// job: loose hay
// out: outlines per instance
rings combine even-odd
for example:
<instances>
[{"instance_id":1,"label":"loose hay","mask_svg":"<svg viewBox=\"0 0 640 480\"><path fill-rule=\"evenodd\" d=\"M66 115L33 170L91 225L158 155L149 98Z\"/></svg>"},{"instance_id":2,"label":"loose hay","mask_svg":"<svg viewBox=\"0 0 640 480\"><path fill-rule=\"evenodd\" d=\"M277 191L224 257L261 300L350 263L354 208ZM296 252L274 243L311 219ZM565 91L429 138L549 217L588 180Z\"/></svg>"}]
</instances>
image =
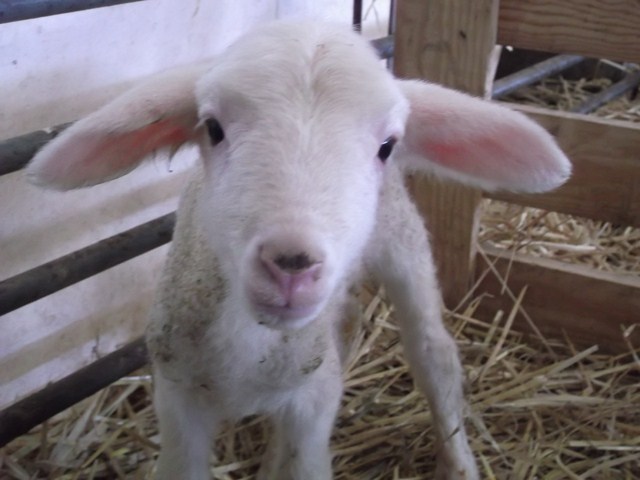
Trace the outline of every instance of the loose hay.
<instances>
[{"instance_id":1,"label":"loose hay","mask_svg":"<svg viewBox=\"0 0 640 480\"><path fill-rule=\"evenodd\" d=\"M448 323L458 342L467 376L468 426L470 440L484 479L640 479L640 345L629 345L629 353L613 356L599 353L596 346L578 351L568 339L523 338L510 327L524 292L513 292L514 304L511 312L497 312L491 322L476 320L474 313L481 299L476 299L463 311L447 313ZM336 480L415 480L433 477L435 445L429 410L421 394L415 389L402 355L392 310L381 292L362 290L364 328L355 359L345 377L345 393L332 442ZM0 479L149 479L158 451L157 423L151 404L151 377L146 369L121 380L0 450ZM494 246L635 275L640 271L640 231L497 202L488 202L479 239ZM251 418L228 430L216 443L217 462L211 473L218 480L253 479L270 428L259 418ZM561 79L550 79L516 93L511 100L567 109L583 100L587 94L607 86L607 80L569 82ZM598 110L597 115L640 122L640 102L621 99Z\"/></svg>"},{"instance_id":2,"label":"loose hay","mask_svg":"<svg viewBox=\"0 0 640 480\"><path fill-rule=\"evenodd\" d=\"M614 357L598 354L596 346L577 352L569 342L529 340L525 343L519 334L509 329L510 312L498 312L491 323L474 319L475 301L464 311L449 314L449 323L459 345L468 378L469 434L484 478L509 479L621 478L630 479L640 476L640 362L634 351ZM382 295L363 290L364 333L358 346L356 360L345 377L346 389L333 439L335 478L339 480L403 480L431 478L434 468L434 441L429 408L414 386L403 359L392 310ZM150 476L158 449L157 427L150 400L151 378L145 371L126 378L71 409L64 417L51 421L11 443L0 457L0 479L144 479ZM222 436L215 447L220 460L211 472L219 480L253 479L269 428L258 418L251 418Z\"/></svg>"},{"instance_id":3,"label":"loose hay","mask_svg":"<svg viewBox=\"0 0 640 480\"><path fill-rule=\"evenodd\" d=\"M576 217L564 214L526 207L499 201L485 200L483 204L483 216L478 238L481 243L495 248L523 253L538 257L551 258L568 263L585 265L598 270L627 275L640 275L640 229Z\"/></svg>"},{"instance_id":4,"label":"loose hay","mask_svg":"<svg viewBox=\"0 0 640 480\"><path fill-rule=\"evenodd\" d=\"M546 78L535 84L523 87L507 96L503 100L509 102L523 104L564 111L568 111L584 102L593 95L599 93L613 84L609 78L598 77L573 80L565 79L562 75ZM597 109L592 114L603 118L633 122L640 122L640 97L636 87L635 91L631 91ZM632 65L625 66L604 60L600 62L625 72L637 71L640 67Z\"/></svg>"}]
</instances>

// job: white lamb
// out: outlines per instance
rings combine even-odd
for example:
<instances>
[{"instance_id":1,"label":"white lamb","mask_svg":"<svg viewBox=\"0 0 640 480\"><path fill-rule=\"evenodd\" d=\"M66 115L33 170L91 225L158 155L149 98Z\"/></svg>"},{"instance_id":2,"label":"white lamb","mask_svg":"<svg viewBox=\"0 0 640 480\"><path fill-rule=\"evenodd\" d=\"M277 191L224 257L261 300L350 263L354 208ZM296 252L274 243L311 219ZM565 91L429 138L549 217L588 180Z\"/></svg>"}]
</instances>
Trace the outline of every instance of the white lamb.
<instances>
[{"instance_id":1,"label":"white lamb","mask_svg":"<svg viewBox=\"0 0 640 480\"><path fill-rule=\"evenodd\" d=\"M540 192L559 186L569 177L571 165L548 133L519 113L428 83L397 80L385 70L366 41L346 29L316 23L274 23L245 36L212 62L159 74L80 121L44 148L31 163L27 172L37 184L65 190L98 183L126 174L156 149L192 142L199 144L201 159L182 198L173 243L147 333L155 377L155 401L160 423L161 451L157 467L158 479L208 479L211 443L223 421L234 421L251 414L266 413L274 422L274 434L257 478L264 480L326 480L332 478L329 440L342 392L341 364L348 353L341 323L349 289L365 269L384 285L397 310L401 337L414 378L430 403L439 443L437 479L476 479L479 475L464 432L462 372L455 344L443 325L434 268L424 224L404 188L403 176L408 170L430 172L489 189Z\"/></svg>"}]
</instances>

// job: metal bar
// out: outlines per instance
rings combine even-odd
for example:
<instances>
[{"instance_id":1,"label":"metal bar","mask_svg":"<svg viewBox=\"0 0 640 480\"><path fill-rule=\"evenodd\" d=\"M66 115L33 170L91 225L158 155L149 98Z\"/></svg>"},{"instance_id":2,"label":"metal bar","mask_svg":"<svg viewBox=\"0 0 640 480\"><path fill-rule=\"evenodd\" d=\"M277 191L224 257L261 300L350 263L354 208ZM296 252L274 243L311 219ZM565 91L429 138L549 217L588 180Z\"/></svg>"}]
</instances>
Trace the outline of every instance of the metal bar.
<instances>
[{"instance_id":1,"label":"metal bar","mask_svg":"<svg viewBox=\"0 0 640 480\"><path fill-rule=\"evenodd\" d=\"M0 0L0 24L54 15L74 12L84 10L111 6L136 2L142 0Z\"/></svg>"},{"instance_id":2,"label":"metal bar","mask_svg":"<svg viewBox=\"0 0 640 480\"><path fill-rule=\"evenodd\" d=\"M381 59L385 60L393 57L394 51L394 40L393 36L388 36L372 40L370 43L376 50Z\"/></svg>"},{"instance_id":3,"label":"metal bar","mask_svg":"<svg viewBox=\"0 0 640 480\"><path fill-rule=\"evenodd\" d=\"M6 140L0 143L0 175L5 175L19 170L25 167L38 150L72 124L66 123L44 130L40 130Z\"/></svg>"},{"instance_id":4,"label":"metal bar","mask_svg":"<svg viewBox=\"0 0 640 480\"><path fill-rule=\"evenodd\" d=\"M352 20L352 24L355 31L360 32L362 28L362 0L353 0Z\"/></svg>"},{"instance_id":5,"label":"metal bar","mask_svg":"<svg viewBox=\"0 0 640 480\"><path fill-rule=\"evenodd\" d=\"M128 260L170 242L175 222L175 213L170 213L72 253L0 282L0 316L7 313Z\"/></svg>"},{"instance_id":6,"label":"metal bar","mask_svg":"<svg viewBox=\"0 0 640 480\"><path fill-rule=\"evenodd\" d=\"M77 371L8 407L0 412L0 448L19 436L24 434L36 426L102 389L121 378L142 367L148 362L147 349L143 338L139 338L133 342Z\"/></svg>"},{"instance_id":7,"label":"metal bar","mask_svg":"<svg viewBox=\"0 0 640 480\"><path fill-rule=\"evenodd\" d=\"M640 84L640 70L629 74L619 82L617 82L599 93L592 96L582 103L571 109L570 111L574 113L579 113L586 114L592 112L601 106L635 88Z\"/></svg>"},{"instance_id":8,"label":"metal bar","mask_svg":"<svg viewBox=\"0 0 640 480\"><path fill-rule=\"evenodd\" d=\"M549 76L565 70L583 61L585 57L577 55L558 55L553 57L495 81L492 93L492 98L498 98L506 95L524 86L529 85Z\"/></svg>"}]
</instances>

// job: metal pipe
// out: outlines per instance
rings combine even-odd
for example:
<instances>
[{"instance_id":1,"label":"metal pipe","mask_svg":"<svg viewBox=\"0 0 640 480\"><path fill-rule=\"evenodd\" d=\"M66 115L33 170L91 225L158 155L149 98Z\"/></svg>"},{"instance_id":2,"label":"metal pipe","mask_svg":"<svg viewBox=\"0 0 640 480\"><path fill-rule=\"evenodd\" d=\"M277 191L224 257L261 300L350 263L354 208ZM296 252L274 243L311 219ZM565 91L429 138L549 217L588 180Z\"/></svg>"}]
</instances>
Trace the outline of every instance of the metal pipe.
<instances>
[{"instance_id":1,"label":"metal pipe","mask_svg":"<svg viewBox=\"0 0 640 480\"><path fill-rule=\"evenodd\" d=\"M8 407L0 412L0 448L19 436L24 434L36 426L102 389L121 378L142 367L148 362L147 349L142 337L133 342L77 371Z\"/></svg>"},{"instance_id":2,"label":"metal pipe","mask_svg":"<svg viewBox=\"0 0 640 480\"><path fill-rule=\"evenodd\" d=\"M571 109L570 112L585 114L592 112L601 106L621 96L631 89L638 87L640 84L640 70L627 74L621 81L617 82L599 93L592 96L582 103Z\"/></svg>"},{"instance_id":3,"label":"metal pipe","mask_svg":"<svg viewBox=\"0 0 640 480\"><path fill-rule=\"evenodd\" d=\"M500 98L524 86L529 85L549 76L556 74L569 68L583 61L585 57L577 55L558 55L553 57L519 71L515 73L502 78L494 82L492 94L492 98Z\"/></svg>"},{"instance_id":4,"label":"metal pipe","mask_svg":"<svg viewBox=\"0 0 640 480\"><path fill-rule=\"evenodd\" d=\"M72 253L0 282L0 316L119 264L169 242L171 238L175 222L175 213L170 213Z\"/></svg>"},{"instance_id":5,"label":"metal pipe","mask_svg":"<svg viewBox=\"0 0 640 480\"><path fill-rule=\"evenodd\" d=\"M393 57L394 51L394 39L392 35L380 38L370 41L371 45L375 48L380 58L385 60Z\"/></svg>"},{"instance_id":6,"label":"metal pipe","mask_svg":"<svg viewBox=\"0 0 640 480\"><path fill-rule=\"evenodd\" d=\"M390 0L389 13L388 29L387 30L388 35L393 35L395 31L396 17L396 0Z\"/></svg>"},{"instance_id":7,"label":"metal pipe","mask_svg":"<svg viewBox=\"0 0 640 480\"><path fill-rule=\"evenodd\" d=\"M0 175L8 174L19 170L25 167L38 150L72 124L66 123L43 130L36 131L0 142Z\"/></svg>"},{"instance_id":8,"label":"metal pipe","mask_svg":"<svg viewBox=\"0 0 640 480\"><path fill-rule=\"evenodd\" d=\"M361 32L362 28L362 0L353 0L352 20L352 24L355 31Z\"/></svg>"},{"instance_id":9,"label":"metal pipe","mask_svg":"<svg viewBox=\"0 0 640 480\"><path fill-rule=\"evenodd\" d=\"M136 2L142 0L0 0L0 24L54 15L74 12L84 10L111 6Z\"/></svg>"}]
</instances>

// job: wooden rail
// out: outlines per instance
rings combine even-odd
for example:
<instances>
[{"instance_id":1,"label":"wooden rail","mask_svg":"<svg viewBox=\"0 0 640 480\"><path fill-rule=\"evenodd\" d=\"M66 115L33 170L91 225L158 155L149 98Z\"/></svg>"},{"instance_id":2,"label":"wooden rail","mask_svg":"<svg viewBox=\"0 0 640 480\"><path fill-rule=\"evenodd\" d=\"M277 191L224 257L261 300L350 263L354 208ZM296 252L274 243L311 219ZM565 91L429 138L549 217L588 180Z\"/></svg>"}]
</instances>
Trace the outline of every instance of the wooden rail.
<instances>
[{"instance_id":1,"label":"wooden rail","mask_svg":"<svg viewBox=\"0 0 640 480\"><path fill-rule=\"evenodd\" d=\"M559 53L574 53L592 57L640 63L640 3L636 0L501 0L500 5L498 27L498 42L503 45L511 45L517 47Z\"/></svg>"},{"instance_id":2,"label":"wooden rail","mask_svg":"<svg viewBox=\"0 0 640 480\"><path fill-rule=\"evenodd\" d=\"M488 257L498 275L492 272L486 275L477 290L487 295L481 301L477 311L480 317L490 318L500 309L509 311L514 302L509 292L504 291L502 280L506 280L512 294L518 295L523 288L528 288L520 307L528 314L542 334L550 338L561 338L565 333L577 345L597 343L606 351L629 351L629 346L623 334L624 330L639 321L640 303L640 277L622 276L593 270L588 267L566 264L546 259L528 257L490 249ZM522 312L515 318L514 327L523 331L533 331ZM640 328L634 328L626 339L633 345L640 345ZM477 264L477 276L482 275L489 266L484 257L479 257Z\"/></svg>"}]
</instances>

